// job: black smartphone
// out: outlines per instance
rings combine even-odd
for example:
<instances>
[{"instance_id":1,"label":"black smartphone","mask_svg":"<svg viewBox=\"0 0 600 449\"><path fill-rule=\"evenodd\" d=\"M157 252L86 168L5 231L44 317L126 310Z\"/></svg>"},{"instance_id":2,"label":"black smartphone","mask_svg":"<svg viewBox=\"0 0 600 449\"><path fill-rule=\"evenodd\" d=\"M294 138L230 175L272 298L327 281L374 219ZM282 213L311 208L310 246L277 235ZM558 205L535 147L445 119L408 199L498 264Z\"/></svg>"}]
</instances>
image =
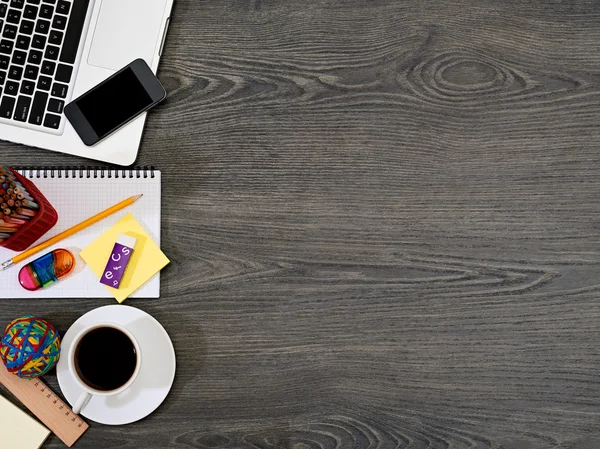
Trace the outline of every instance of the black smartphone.
<instances>
[{"instance_id":1,"label":"black smartphone","mask_svg":"<svg viewBox=\"0 0 600 449\"><path fill-rule=\"evenodd\" d=\"M166 96L166 91L143 59L137 59L101 83L67 105L64 110L65 115L81 138L87 146L92 146L108 136L138 116L163 100Z\"/></svg>"}]
</instances>

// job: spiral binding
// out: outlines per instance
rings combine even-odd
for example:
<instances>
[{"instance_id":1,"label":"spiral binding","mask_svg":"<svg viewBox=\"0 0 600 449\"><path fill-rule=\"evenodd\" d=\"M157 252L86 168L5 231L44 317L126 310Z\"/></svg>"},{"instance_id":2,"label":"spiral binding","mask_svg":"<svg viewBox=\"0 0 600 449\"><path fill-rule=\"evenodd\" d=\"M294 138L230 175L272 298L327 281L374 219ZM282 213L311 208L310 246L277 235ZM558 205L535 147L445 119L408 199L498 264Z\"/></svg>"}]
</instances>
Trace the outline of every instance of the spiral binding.
<instances>
[{"instance_id":1,"label":"spiral binding","mask_svg":"<svg viewBox=\"0 0 600 449\"><path fill-rule=\"evenodd\" d=\"M66 178L113 178L117 179L122 178L155 178L155 169L153 166L149 167L137 167L129 169L111 169L99 167L84 166L76 167L21 167L16 169L21 175L29 179L44 178Z\"/></svg>"}]
</instances>

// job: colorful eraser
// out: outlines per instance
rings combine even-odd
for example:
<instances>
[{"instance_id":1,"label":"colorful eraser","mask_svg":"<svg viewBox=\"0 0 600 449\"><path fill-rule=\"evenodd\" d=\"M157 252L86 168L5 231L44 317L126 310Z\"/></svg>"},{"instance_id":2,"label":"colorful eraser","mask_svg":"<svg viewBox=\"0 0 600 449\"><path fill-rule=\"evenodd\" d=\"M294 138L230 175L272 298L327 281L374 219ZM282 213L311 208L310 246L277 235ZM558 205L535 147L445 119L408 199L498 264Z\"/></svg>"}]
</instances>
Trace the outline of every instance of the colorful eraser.
<instances>
[{"instance_id":1,"label":"colorful eraser","mask_svg":"<svg viewBox=\"0 0 600 449\"><path fill-rule=\"evenodd\" d=\"M75 258L72 253L65 249L58 249L46 254L26 265L20 271L18 277L21 286L27 290L34 291L47 287L62 279L72 272L75 266Z\"/></svg>"},{"instance_id":2,"label":"colorful eraser","mask_svg":"<svg viewBox=\"0 0 600 449\"><path fill-rule=\"evenodd\" d=\"M118 289L121 282L137 241L137 239L125 234L120 234L114 246L105 269L101 278L100 283L113 288Z\"/></svg>"}]
</instances>

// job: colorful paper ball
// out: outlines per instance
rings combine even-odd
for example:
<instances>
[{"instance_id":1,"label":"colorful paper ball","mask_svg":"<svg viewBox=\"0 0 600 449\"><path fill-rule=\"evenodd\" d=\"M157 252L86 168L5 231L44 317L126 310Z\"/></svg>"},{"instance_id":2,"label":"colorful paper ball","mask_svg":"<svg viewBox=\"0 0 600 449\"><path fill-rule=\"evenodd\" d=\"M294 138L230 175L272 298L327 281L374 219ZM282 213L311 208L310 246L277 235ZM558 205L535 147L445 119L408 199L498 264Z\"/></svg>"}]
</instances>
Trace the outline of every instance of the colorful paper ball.
<instances>
[{"instance_id":1,"label":"colorful paper ball","mask_svg":"<svg viewBox=\"0 0 600 449\"><path fill-rule=\"evenodd\" d=\"M0 343L0 356L8 371L22 378L29 379L42 376L55 366L59 359L60 353L60 339L57 330L48 321L32 316L26 316L12 321L7 327Z\"/></svg>"}]
</instances>

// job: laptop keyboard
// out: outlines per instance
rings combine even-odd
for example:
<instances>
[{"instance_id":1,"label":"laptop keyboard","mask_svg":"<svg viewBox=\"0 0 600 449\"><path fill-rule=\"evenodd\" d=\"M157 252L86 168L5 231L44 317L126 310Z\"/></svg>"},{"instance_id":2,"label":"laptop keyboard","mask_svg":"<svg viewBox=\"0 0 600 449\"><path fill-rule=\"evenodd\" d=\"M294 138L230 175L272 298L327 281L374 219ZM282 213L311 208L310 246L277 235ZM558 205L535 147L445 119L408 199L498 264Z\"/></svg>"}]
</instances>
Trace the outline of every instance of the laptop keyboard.
<instances>
[{"instance_id":1,"label":"laptop keyboard","mask_svg":"<svg viewBox=\"0 0 600 449\"><path fill-rule=\"evenodd\" d=\"M54 132L59 129L64 118L62 112L74 82L74 66L90 0L0 0L0 118L18 125L26 124L31 125L40 130Z\"/></svg>"}]
</instances>

